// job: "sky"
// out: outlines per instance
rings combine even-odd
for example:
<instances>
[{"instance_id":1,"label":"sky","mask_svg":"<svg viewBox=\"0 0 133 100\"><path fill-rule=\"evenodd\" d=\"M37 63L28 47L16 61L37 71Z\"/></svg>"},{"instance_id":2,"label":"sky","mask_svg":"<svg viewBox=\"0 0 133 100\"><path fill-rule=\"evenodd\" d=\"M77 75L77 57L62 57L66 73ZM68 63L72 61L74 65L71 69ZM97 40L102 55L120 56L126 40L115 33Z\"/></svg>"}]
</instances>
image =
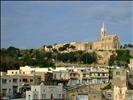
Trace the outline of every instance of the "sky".
<instances>
[{"instance_id":1,"label":"sky","mask_svg":"<svg viewBox=\"0 0 133 100\"><path fill-rule=\"evenodd\" d=\"M81 41L86 41L91 42L96 41L100 39L100 29L102 25L103 21L107 27L108 33L109 35L113 34L117 34L120 38L121 45L122 44L129 43L133 43L133 2L131 1L76 1L1 1L1 47L4 48L8 48L9 46L13 46L19 48L38 48L44 46L42 45L47 45L57 43L65 43Z\"/></svg>"}]
</instances>

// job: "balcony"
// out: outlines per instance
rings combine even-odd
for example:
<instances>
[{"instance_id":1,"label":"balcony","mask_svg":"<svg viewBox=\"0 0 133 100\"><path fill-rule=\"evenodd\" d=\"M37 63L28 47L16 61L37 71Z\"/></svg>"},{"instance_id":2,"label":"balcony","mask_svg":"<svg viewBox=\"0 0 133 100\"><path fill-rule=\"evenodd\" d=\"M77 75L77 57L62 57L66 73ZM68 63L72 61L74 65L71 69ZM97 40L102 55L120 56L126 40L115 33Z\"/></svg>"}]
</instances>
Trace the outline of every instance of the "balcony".
<instances>
[{"instance_id":1,"label":"balcony","mask_svg":"<svg viewBox=\"0 0 133 100\"><path fill-rule=\"evenodd\" d=\"M81 77L77 76L70 76L70 79L79 79Z\"/></svg>"}]
</instances>

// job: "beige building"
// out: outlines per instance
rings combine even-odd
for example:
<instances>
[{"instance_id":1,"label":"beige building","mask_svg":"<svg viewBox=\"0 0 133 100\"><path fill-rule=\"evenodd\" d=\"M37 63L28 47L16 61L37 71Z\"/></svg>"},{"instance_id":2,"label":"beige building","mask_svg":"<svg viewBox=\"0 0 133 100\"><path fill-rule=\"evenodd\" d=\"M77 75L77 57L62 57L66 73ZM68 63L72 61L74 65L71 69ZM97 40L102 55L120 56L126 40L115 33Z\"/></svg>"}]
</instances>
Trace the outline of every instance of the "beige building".
<instances>
[{"instance_id":1,"label":"beige building","mask_svg":"<svg viewBox=\"0 0 133 100\"><path fill-rule=\"evenodd\" d=\"M102 91L100 90L90 90L92 91L83 92L79 92L76 97L76 100L102 100Z\"/></svg>"},{"instance_id":2,"label":"beige building","mask_svg":"<svg viewBox=\"0 0 133 100\"><path fill-rule=\"evenodd\" d=\"M102 100L102 91L100 89L104 87L106 85L102 84L95 84L91 85L81 85L77 86L79 85L72 87L68 88L66 91L66 100Z\"/></svg>"},{"instance_id":3,"label":"beige building","mask_svg":"<svg viewBox=\"0 0 133 100\"><path fill-rule=\"evenodd\" d=\"M119 38L116 34L110 35L108 35L107 29L105 25L104 26L104 22L101 29L101 33L99 34L101 34L101 38L99 40L92 42L76 42L71 44L75 46L77 50L86 50L84 51L93 50L115 50L120 48L120 45Z\"/></svg>"},{"instance_id":4,"label":"beige building","mask_svg":"<svg viewBox=\"0 0 133 100\"><path fill-rule=\"evenodd\" d=\"M113 90L113 100L126 100L126 93L127 89L126 82L126 71L127 70L123 69L117 68L119 69L115 69L113 72L113 85L114 83Z\"/></svg>"},{"instance_id":5,"label":"beige building","mask_svg":"<svg viewBox=\"0 0 133 100\"><path fill-rule=\"evenodd\" d=\"M133 100L133 90L128 90L126 93L126 100Z\"/></svg>"},{"instance_id":6,"label":"beige building","mask_svg":"<svg viewBox=\"0 0 133 100\"><path fill-rule=\"evenodd\" d=\"M91 48L98 50L113 50L121 48L120 47L119 37L115 34L113 35L108 35L106 26L105 26L103 22L103 25L101 29L101 39L95 42L93 42L93 47Z\"/></svg>"}]
</instances>

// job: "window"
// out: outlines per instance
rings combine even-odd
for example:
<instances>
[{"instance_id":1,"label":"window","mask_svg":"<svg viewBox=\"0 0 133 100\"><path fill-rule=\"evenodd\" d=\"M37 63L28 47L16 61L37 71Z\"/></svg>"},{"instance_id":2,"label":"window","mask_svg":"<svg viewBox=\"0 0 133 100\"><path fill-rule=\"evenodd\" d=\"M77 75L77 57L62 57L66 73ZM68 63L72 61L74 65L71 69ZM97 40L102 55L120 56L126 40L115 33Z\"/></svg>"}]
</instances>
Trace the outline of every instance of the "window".
<instances>
[{"instance_id":1,"label":"window","mask_svg":"<svg viewBox=\"0 0 133 100\"><path fill-rule=\"evenodd\" d=\"M61 98L61 94L58 94L58 98Z\"/></svg>"},{"instance_id":2,"label":"window","mask_svg":"<svg viewBox=\"0 0 133 100\"><path fill-rule=\"evenodd\" d=\"M98 76L100 76L100 73L98 73Z\"/></svg>"},{"instance_id":3,"label":"window","mask_svg":"<svg viewBox=\"0 0 133 100\"><path fill-rule=\"evenodd\" d=\"M130 76L128 77L133 79L133 75L128 75Z\"/></svg>"},{"instance_id":4,"label":"window","mask_svg":"<svg viewBox=\"0 0 133 100\"><path fill-rule=\"evenodd\" d=\"M54 79L56 79L56 74L54 74Z\"/></svg>"},{"instance_id":5,"label":"window","mask_svg":"<svg viewBox=\"0 0 133 100\"><path fill-rule=\"evenodd\" d=\"M45 92L45 89L42 91Z\"/></svg>"},{"instance_id":6,"label":"window","mask_svg":"<svg viewBox=\"0 0 133 100\"><path fill-rule=\"evenodd\" d=\"M11 89L9 87L9 94L11 94Z\"/></svg>"},{"instance_id":7,"label":"window","mask_svg":"<svg viewBox=\"0 0 133 100\"><path fill-rule=\"evenodd\" d=\"M21 78L20 81L21 83Z\"/></svg>"},{"instance_id":8,"label":"window","mask_svg":"<svg viewBox=\"0 0 133 100\"><path fill-rule=\"evenodd\" d=\"M11 73L14 74L14 72Z\"/></svg>"},{"instance_id":9,"label":"window","mask_svg":"<svg viewBox=\"0 0 133 100\"><path fill-rule=\"evenodd\" d=\"M83 77L86 77L86 74L83 74Z\"/></svg>"},{"instance_id":10,"label":"window","mask_svg":"<svg viewBox=\"0 0 133 100\"><path fill-rule=\"evenodd\" d=\"M28 100L30 100L30 95L29 95L28 99L29 98Z\"/></svg>"},{"instance_id":11,"label":"window","mask_svg":"<svg viewBox=\"0 0 133 100\"><path fill-rule=\"evenodd\" d=\"M42 94L42 99L45 99L46 98L46 94Z\"/></svg>"},{"instance_id":12,"label":"window","mask_svg":"<svg viewBox=\"0 0 133 100\"><path fill-rule=\"evenodd\" d=\"M118 71L117 70L116 75L120 75L120 72Z\"/></svg>"},{"instance_id":13,"label":"window","mask_svg":"<svg viewBox=\"0 0 133 100\"><path fill-rule=\"evenodd\" d=\"M33 79L30 79L30 82L33 82Z\"/></svg>"},{"instance_id":14,"label":"window","mask_svg":"<svg viewBox=\"0 0 133 100\"><path fill-rule=\"evenodd\" d=\"M53 99L53 94L51 94L51 99Z\"/></svg>"},{"instance_id":15,"label":"window","mask_svg":"<svg viewBox=\"0 0 133 100\"><path fill-rule=\"evenodd\" d=\"M5 84L7 83L7 79L2 79L2 83Z\"/></svg>"},{"instance_id":16,"label":"window","mask_svg":"<svg viewBox=\"0 0 133 100\"><path fill-rule=\"evenodd\" d=\"M27 79L23 79L23 82L28 82L28 80Z\"/></svg>"},{"instance_id":17,"label":"window","mask_svg":"<svg viewBox=\"0 0 133 100\"><path fill-rule=\"evenodd\" d=\"M5 97L7 93L7 89L2 89L2 96Z\"/></svg>"},{"instance_id":18,"label":"window","mask_svg":"<svg viewBox=\"0 0 133 100\"><path fill-rule=\"evenodd\" d=\"M17 74L17 73L18 72L14 73Z\"/></svg>"},{"instance_id":19,"label":"window","mask_svg":"<svg viewBox=\"0 0 133 100\"><path fill-rule=\"evenodd\" d=\"M36 93L35 95L34 93L34 99L37 99L38 98Z\"/></svg>"},{"instance_id":20,"label":"window","mask_svg":"<svg viewBox=\"0 0 133 100\"><path fill-rule=\"evenodd\" d=\"M11 80L8 81L11 82Z\"/></svg>"},{"instance_id":21,"label":"window","mask_svg":"<svg viewBox=\"0 0 133 100\"><path fill-rule=\"evenodd\" d=\"M17 83L17 79L15 77L13 80L13 83Z\"/></svg>"}]
</instances>

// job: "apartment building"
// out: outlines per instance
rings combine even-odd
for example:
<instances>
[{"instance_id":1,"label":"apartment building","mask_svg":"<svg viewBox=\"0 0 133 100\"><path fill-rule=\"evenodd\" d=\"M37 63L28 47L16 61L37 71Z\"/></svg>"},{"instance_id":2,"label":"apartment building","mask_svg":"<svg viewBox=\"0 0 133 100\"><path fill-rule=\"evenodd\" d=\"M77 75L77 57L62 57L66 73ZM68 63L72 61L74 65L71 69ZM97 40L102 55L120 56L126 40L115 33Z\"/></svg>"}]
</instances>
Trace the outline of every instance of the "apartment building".
<instances>
[{"instance_id":1,"label":"apartment building","mask_svg":"<svg viewBox=\"0 0 133 100\"><path fill-rule=\"evenodd\" d=\"M95 68L89 67L91 68L83 68L69 69L70 77L70 79L68 85L84 84L93 84L101 83L105 84L103 83L108 83L109 79L109 70L105 68Z\"/></svg>"},{"instance_id":2,"label":"apartment building","mask_svg":"<svg viewBox=\"0 0 133 100\"><path fill-rule=\"evenodd\" d=\"M67 85L68 82L70 78L69 72L66 70L62 70L58 71L53 71L53 80L52 80L54 85L56 85L60 83L64 84L62 85Z\"/></svg>"},{"instance_id":3,"label":"apartment building","mask_svg":"<svg viewBox=\"0 0 133 100\"><path fill-rule=\"evenodd\" d=\"M15 75L23 75L32 76L36 75L41 76L41 81L44 81L45 79L45 73L49 72L48 71L48 68L41 68L29 66L23 66L25 67L20 67L20 69L18 70L9 70L7 71L7 75L12 75L10 76Z\"/></svg>"},{"instance_id":4,"label":"apartment building","mask_svg":"<svg viewBox=\"0 0 133 100\"><path fill-rule=\"evenodd\" d=\"M0 81L1 85L1 96L4 97L13 97L17 94L15 93L21 93L23 92L24 94L25 90L25 89L30 89L30 85L37 84L39 84L41 79L40 76L34 75L36 76L31 76L27 75L29 76L25 75L8 75L4 74L6 75L1 75ZM25 86L26 83L28 85L27 88Z\"/></svg>"}]
</instances>

